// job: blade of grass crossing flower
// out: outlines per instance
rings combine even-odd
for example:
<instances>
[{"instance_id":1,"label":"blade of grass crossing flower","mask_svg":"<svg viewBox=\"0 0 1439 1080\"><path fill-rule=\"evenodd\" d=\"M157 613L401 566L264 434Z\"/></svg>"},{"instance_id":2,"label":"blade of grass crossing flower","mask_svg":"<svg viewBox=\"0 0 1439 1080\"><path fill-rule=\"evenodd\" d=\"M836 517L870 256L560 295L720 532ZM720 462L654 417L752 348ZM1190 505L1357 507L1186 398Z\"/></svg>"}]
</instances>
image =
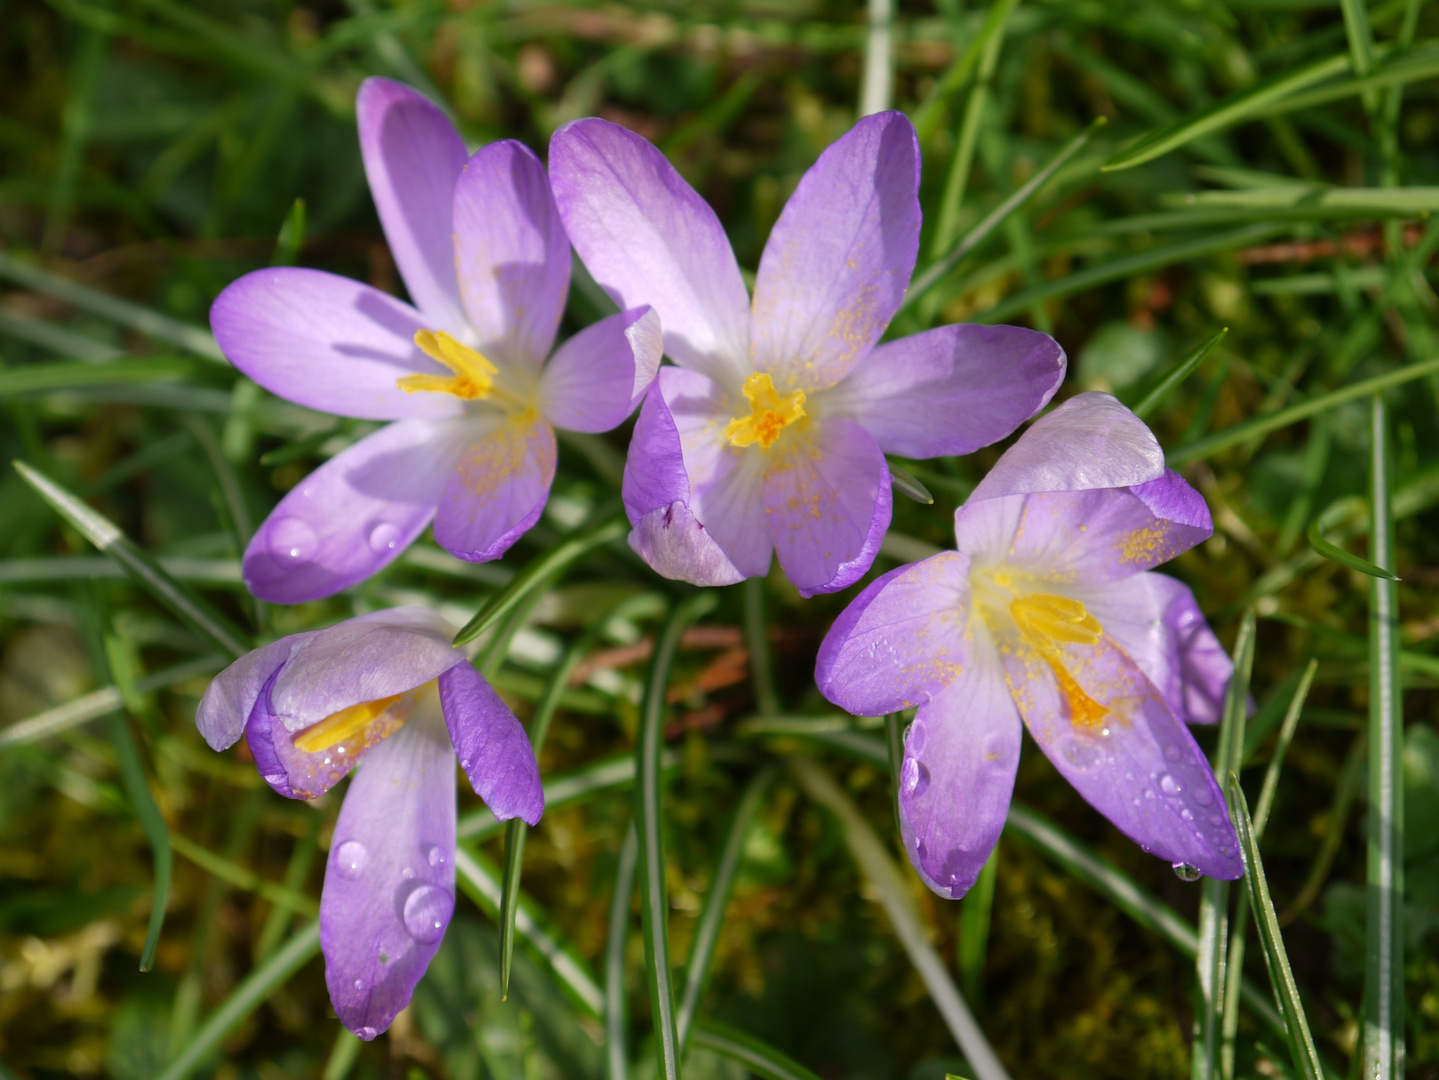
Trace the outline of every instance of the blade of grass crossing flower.
<instances>
[{"instance_id":1,"label":"blade of grass crossing flower","mask_svg":"<svg viewBox=\"0 0 1439 1080\"><path fill-rule=\"evenodd\" d=\"M1251 903L1274 993L1284 1016L1293 1063L1297 1074L1303 1080L1324 1080L1324 1072L1304 1012L1270 896L1246 800L1236 773L1230 772L1226 787L1246 867L1246 879Z\"/></svg>"},{"instance_id":2,"label":"blade of grass crossing flower","mask_svg":"<svg viewBox=\"0 0 1439 1080\"><path fill-rule=\"evenodd\" d=\"M774 679L772 656L769 648L765 611L764 578L747 578L743 585L746 645L749 656L751 679L757 711L762 715L774 715L780 712L780 702Z\"/></svg>"},{"instance_id":3,"label":"blade of grass crossing flower","mask_svg":"<svg viewBox=\"0 0 1439 1080\"><path fill-rule=\"evenodd\" d=\"M201 1067L229 1033L237 1027L281 985L320 952L320 932L318 918L298 932L280 949L242 981L222 1004L214 1010L188 1044L167 1066L156 1080L182 1080Z\"/></svg>"},{"instance_id":4,"label":"blade of grass crossing flower","mask_svg":"<svg viewBox=\"0 0 1439 1080\"><path fill-rule=\"evenodd\" d=\"M605 955L604 984L604 1015L606 1070L606 1080L627 1080L628 1073L627 1040L627 1014L625 988L625 955L631 921L631 907L639 859L638 833L632 821L626 830L619 854L610 910Z\"/></svg>"},{"instance_id":5,"label":"blade of grass crossing flower","mask_svg":"<svg viewBox=\"0 0 1439 1080\"><path fill-rule=\"evenodd\" d=\"M191 594L152 559L126 538L114 524L67 490L23 462L15 461L14 466L24 480L53 508L97 548L116 562L140 585L153 595L200 635L237 657L248 651L240 634L222 617L201 600Z\"/></svg>"},{"instance_id":6,"label":"blade of grass crossing flower","mask_svg":"<svg viewBox=\"0 0 1439 1080\"><path fill-rule=\"evenodd\" d=\"M1140 402L1132 410L1136 416L1142 419L1149 415L1168 393L1182 383L1221 341L1228 334L1228 327L1224 327L1192 351Z\"/></svg>"},{"instance_id":7,"label":"blade of grass crossing flower","mask_svg":"<svg viewBox=\"0 0 1439 1080\"><path fill-rule=\"evenodd\" d=\"M1403 718L1399 663L1397 588L1393 580L1372 576L1369 591L1369 732L1366 955L1362 1073L1366 1080L1389 1080L1403 1075L1404 1050L1403 941ZM1376 393L1371 402L1370 556L1380 569L1391 569L1395 563L1387 412L1382 396Z\"/></svg>"},{"instance_id":8,"label":"blade of grass crossing flower","mask_svg":"<svg viewBox=\"0 0 1439 1080\"><path fill-rule=\"evenodd\" d=\"M645 688L636 753L635 819L640 845L639 877L643 936L647 975L661 1076L666 1080L679 1080L681 1054L677 1032L668 943L668 910L661 801L661 759L666 698L670 670L683 630L715 605L712 594L702 591L677 604L658 637Z\"/></svg>"},{"instance_id":9,"label":"blade of grass crossing flower","mask_svg":"<svg viewBox=\"0 0 1439 1080\"><path fill-rule=\"evenodd\" d=\"M681 1057L692 1031L700 1002L707 984L715 950L723 924L724 914L741 862L744 843L754 818L775 775L774 766L765 766L752 778L737 808L709 886L687 960L684 990L676 1021L678 1041Z\"/></svg>"},{"instance_id":10,"label":"blade of grass crossing flower","mask_svg":"<svg viewBox=\"0 0 1439 1080\"><path fill-rule=\"evenodd\" d=\"M930 940L909 896L908 885L888 851L853 801L821 766L811 760L796 756L787 759L788 767L801 788L812 799L830 811L839 820L847 846L865 878L877 894L897 935L978 1080L1008 1080L1009 1076L974 1019Z\"/></svg>"},{"instance_id":11,"label":"blade of grass crossing flower","mask_svg":"<svg viewBox=\"0 0 1439 1080\"><path fill-rule=\"evenodd\" d=\"M764 1080L821 1080L817 1075L766 1043L732 1027L712 1021L703 1020L696 1023L693 1043L738 1063L750 1072Z\"/></svg>"}]
</instances>

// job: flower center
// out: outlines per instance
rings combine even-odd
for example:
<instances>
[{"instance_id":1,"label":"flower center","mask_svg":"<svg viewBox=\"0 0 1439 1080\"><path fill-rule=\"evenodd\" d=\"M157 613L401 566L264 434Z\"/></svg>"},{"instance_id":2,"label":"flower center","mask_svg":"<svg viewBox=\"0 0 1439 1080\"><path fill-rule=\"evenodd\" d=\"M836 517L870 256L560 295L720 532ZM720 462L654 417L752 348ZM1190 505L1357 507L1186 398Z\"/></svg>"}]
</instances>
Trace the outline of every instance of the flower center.
<instances>
[{"instance_id":1,"label":"flower center","mask_svg":"<svg viewBox=\"0 0 1439 1080\"><path fill-rule=\"evenodd\" d=\"M463 344L444 331L419 330L414 337L414 342L425 354L453 372L452 376L425 374L410 375L398 379L396 385L407 393L420 392L439 392L448 393L462 400L484 400L492 394L498 368L478 351Z\"/></svg>"},{"instance_id":2,"label":"flower center","mask_svg":"<svg viewBox=\"0 0 1439 1080\"><path fill-rule=\"evenodd\" d=\"M742 449L757 443L766 451L786 427L805 417L805 391L797 389L784 397L778 394L769 373L754 372L745 381L741 390L752 408L749 415L733 418L724 430L724 436L731 445Z\"/></svg>"},{"instance_id":3,"label":"flower center","mask_svg":"<svg viewBox=\"0 0 1439 1080\"><path fill-rule=\"evenodd\" d=\"M1102 639L1102 627L1081 602L1056 595L1036 593L1014 599L1010 604L1010 612L1022 637L1044 657L1056 675L1062 692L1069 703L1072 724L1089 728L1097 726L1110 711L1087 694L1065 667L1061 644L1095 645Z\"/></svg>"},{"instance_id":4,"label":"flower center","mask_svg":"<svg viewBox=\"0 0 1439 1080\"><path fill-rule=\"evenodd\" d=\"M339 746L358 737L369 746L397 730L408 718L408 710L395 710L379 724L375 723L405 696L399 694L390 697L359 703L330 715L305 729L293 738L293 745L302 752L313 753Z\"/></svg>"}]
</instances>

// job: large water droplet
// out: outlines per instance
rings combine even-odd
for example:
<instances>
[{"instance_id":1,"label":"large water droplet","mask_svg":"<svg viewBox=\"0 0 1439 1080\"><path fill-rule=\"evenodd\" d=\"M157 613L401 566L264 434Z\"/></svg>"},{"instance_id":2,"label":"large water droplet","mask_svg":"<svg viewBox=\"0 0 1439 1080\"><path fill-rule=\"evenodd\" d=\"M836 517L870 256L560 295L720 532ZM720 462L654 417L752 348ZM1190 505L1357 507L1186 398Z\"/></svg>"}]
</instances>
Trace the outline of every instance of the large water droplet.
<instances>
[{"instance_id":1,"label":"large water droplet","mask_svg":"<svg viewBox=\"0 0 1439 1080\"><path fill-rule=\"evenodd\" d=\"M1213 796L1207 784L1201 783L1196 785L1193 793L1193 797L1196 803L1201 806L1210 806L1213 802Z\"/></svg>"},{"instance_id":2,"label":"large water droplet","mask_svg":"<svg viewBox=\"0 0 1439 1080\"><path fill-rule=\"evenodd\" d=\"M916 797L922 794L928 786L930 775L927 768L912 757L906 757L901 772L901 785L904 793L912 797Z\"/></svg>"},{"instance_id":3,"label":"large water droplet","mask_svg":"<svg viewBox=\"0 0 1439 1080\"><path fill-rule=\"evenodd\" d=\"M272 553L282 559L306 559L312 555L316 546L316 538L313 529L304 521L298 518L286 517L275 522L268 531L269 546Z\"/></svg>"},{"instance_id":4,"label":"large water droplet","mask_svg":"<svg viewBox=\"0 0 1439 1080\"><path fill-rule=\"evenodd\" d=\"M359 877L369 861L369 853L363 844L356 840L347 840L338 846L335 853L335 862L336 870L342 878L353 880Z\"/></svg>"},{"instance_id":5,"label":"large water droplet","mask_svg":"<svg viewBox=\"0 0 1439 1080\"><path fill-rule=\"evenodd\" d=\"M364 1026L355 1031L356 1036L364 1041L371 1041L377 1036L378 1032L374 1027L368 1026Z\"/></svg>"},{"instance_id":6,"label":"large water droplet","mask_svg":"<svg viewBox=\"0 0 1439 1080\"><path fill-rule=\"evenodd\" d=\"M1176 797L1183 793L1183 789L1182 784L1173 776L1168 773L1162 773L1157 778L1157 783L1166 796Z\"/></svg>"},{"instance_id":7,"label":"large water droplet","mask_svg":"<svg viewBox=\"0 0 1439 1080\"><path fill-rule=\"evenodd\" d=\"M445 889L431 885L422 885L411 893L406 900L403 909L403 919L407 932L418 942L425 944L433 943L442 936L453 909L453 897Z\"/></svg>"},{"instance_id":8,"label":"large water droplet","mask_svg":"<svg viewBox=\"0 0 1439 1080\"><path fill-rule=\"evenodd\" d=\"M1203 876L1201 871L1197 868L1181 861L1172 864L1176 876L1182 881L1189 882L1193 882L1198 880Z\"/></svg>"},{"instance_id":9,"label":"large water droplet","mask_svg":"<svg viewBox=\"0 0 1439 1080\"><path fill-rule=\"evenodd\" d=\"M396 548L401 537L401 530L395 525L388 522L381 522L373 527L369 533L368 542L373 553L382 554L392 551Z\"/></svg>"},{"instance_id":10,"label":"large water droplet","mask_svg":"<svg viewBox=\"0 0 1439 1080\"><path fill-rule=\"evenodd\" d=\"M1067 739L1061 744L1060 751L1064 759L1077 769L1088 770L1099 764L1104 756L1103 752L1093 739L1086 737L1075 737Z\"/></svg>"},{"instance_id":11,"label":"large water droplet","mask_svg":"<svg viewBox=\"0 0 1439 1080\"><path fill-rule=\"evenodd\" d=\"M1177 745L1169 744L1164 747L1163 752L1166 759L1171 762L1178 762L1181 758L1181 752Z\"/></svg>"},{"instance_id":12,"label":"large water droplet","mask_svg":"<svg viewBox=\"0 0 1439 1080\"><path fill-rule=\"evenodd\" d=\"M927 745L928 737L927 728L923 720L917 719L908 726L905 736L904 745L910 754L916 757L922 755Z\"/></svg>"},{"instance_id":13,"label":"large water droplet","mask_svg":"<svg viewBox=\"0 0 1439 1080\"><path fill-rule=\"evenodd\" d=\"M444 849L437 845L430 845L426 852L426 857L430 866L435 867L444 865L447 860L447 854Z\"/></svg>"}]
</instances>

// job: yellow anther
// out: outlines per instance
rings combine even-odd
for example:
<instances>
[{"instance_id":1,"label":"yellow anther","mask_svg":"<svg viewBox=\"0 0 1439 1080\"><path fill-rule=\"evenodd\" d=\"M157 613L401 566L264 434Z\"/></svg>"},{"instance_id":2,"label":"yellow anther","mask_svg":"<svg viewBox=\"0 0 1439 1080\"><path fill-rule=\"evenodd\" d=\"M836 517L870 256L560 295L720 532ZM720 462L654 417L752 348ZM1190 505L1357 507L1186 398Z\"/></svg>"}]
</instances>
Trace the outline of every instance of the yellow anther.
<instances>
[{"instance_id":1,"label":"yellow anther","mask_svg":"<svg viewBox=\"0 0 1439 1080\"><path fill-rule=\"evenodd\" d=\"M1099 643L1104 633L1101 626L1080 601L1049 594L1033 594L1012 600L1009 610L1021 634L1046 660L1056 675L1061 692L1069 704L1071 723L1077 727L1095 727L1111 710L1094 700L1078 683L1065 666L1061 644L1093 645Z\"/></svg>"},{"instance_id":2,"label":"yellow anther","mask_svg":"<svg viewBox=\"0 0 1439 1080\"><path fill-rule=\"evenodd\" d=\"M446 332L421 330L414 335L414 343L427 355L453 372L453 376L418 374L403 377L397 380L397 386L407 392L439 392L448 393L462 400L486 399L493 389L498 368L479 352L458 341Z\"/></svg>"},{"instance_id":3,"label":"yellow anther","mask_svg":"<svg viewBox=\"0 0 1439 1080\"><path fill-rule=\"evenodd\" d=\"M402 694L360 703L330 715L304 730L293 741L295 747L305 753L314 753L351 741L358 736L363 737L374 721L401 700ZM396 727L404 723L402 717Z\"/></svg>"},{"instance_id":4,"label":"yellow anther","mask_svg":"<svg viewBox=\"0 0 1439 1080\"><path fill-rule=\"evenodd\" d=\"M758 442L762 448L769 449L783 429L806 416L804 405L806 394L798 389L782 397L776 392L771 375L755 371L745 381L741 390L751 406L751 414L730 420L723 434L732 446L743 448Z\"/></svg>"}]
</instances>

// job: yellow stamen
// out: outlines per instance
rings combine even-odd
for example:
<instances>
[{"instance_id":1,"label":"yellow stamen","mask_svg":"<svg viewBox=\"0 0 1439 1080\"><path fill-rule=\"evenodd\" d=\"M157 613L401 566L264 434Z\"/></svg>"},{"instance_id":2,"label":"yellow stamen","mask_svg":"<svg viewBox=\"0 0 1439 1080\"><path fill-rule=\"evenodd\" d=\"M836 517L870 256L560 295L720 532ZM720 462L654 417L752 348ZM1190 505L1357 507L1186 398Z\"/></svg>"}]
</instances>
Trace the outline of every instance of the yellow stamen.
<instances>
[{"instance_id":1,"label":"yellow stamen","mask_svg":"<svg viewBox=\"0 0 1439 1080\"><path fill-rule=\"evenodd\" d=\"M445 392L463 400L487 399L494 388L494 378L498 373L497 367L476 350L458 341L446 332L421 330L414 335L414 343L427 355L453 372L453 376L418 374L403 377L397 380L397 386L407 392Z\"/></svg>"},{"instance_id":2,"label":"yellow stamen","mask_svg":"<svg viewBox=\"0 0 1439 1080\"><path fill-rule=\"evenodd\" d=\"M724 435L728 442L735 447L744 448L758 442L763 449L768 449L779 436L782 430L805 416L805 391L798 389L782 397L776 392L771 375L755 371L745 381L741 390L752 408L749 415L733 419L725 428Z\"/></svg>"},{"instance_id":3,"label":"yellow stamen","mask_svg":"<svg viewBox=\"0 0 1439 1080\"><path fill-rule=\"evenodd\" d=\"M1096 701L1082 688L1065 667L1061 644L1095 645L1102 639L1102 627L1080 601L1049 594L1032 594L1011 601L1010 611L1022 636L1044 656L1054 672L1070 708L1071 723L1075 726L1094 727L1111 711Z\"/></svg>"},{"instance_id":4,"label":"yellow stamen","mask_svg":"<svg viewBox=\"0 0 1439 1080\"><path fill-rule=\"evenodd\" d=\"M395 695L390 697L360 703L330 715L304 730L293 741L295 747L305 753L313 753L339 745L363 733L379 717L399 701L403 695Z\"/></svg>"}]
</instances>

